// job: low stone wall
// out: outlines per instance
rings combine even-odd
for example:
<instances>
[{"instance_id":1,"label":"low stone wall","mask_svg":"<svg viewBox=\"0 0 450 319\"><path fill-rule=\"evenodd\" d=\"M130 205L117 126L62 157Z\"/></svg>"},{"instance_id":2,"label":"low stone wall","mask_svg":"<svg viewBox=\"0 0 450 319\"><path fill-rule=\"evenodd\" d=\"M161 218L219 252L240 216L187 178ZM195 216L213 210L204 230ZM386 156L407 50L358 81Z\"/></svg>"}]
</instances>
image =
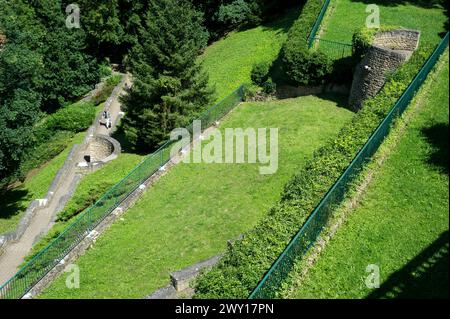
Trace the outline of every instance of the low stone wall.
<instances>
[{"instance_id":1,"label":"low stone wall","mask_svg":"<svg viewBox=\"0 0 450 319\"><path fill-rule=\"evenodd\" d=\"M418 47L420 35L420 32L416 30L402 29L398 29L396 30L386 31L378 33L375 37L373 44L379 46L389 49L394 50L400 50L415 51Z\"/></svg>"},{"instance_id":2,"label":"low stone wall","mask_svg":"<svg viewBox=\"0 0 450 319\"><path fill-rule=\"evenodd\" d=\"M350 90L349 86L332 84L326 84L328 85L310 86L304 86L298 87L286 85L280 86L277 90L276 97L279 99L296 98L302 96L312 95L316 95L328 93L349 94Z\"/></svg>"},{"instance_id":3,"label":"low stone wall","mask_svg":"<svg viewBox=\"0 0 450 319\"><path fill-rule=\"evenodd\" d=\"M413 30L392 30L394 31L383 32L376 35L373 44L356 68L350 93L349 102L350 108L356 111L361 108L365 100L376 95L384 85L388 74L398 69L404 62L408 60L418 45L421 32Z\"/></svg>"},{"instance_id":4,"label":"low stone wall","mask_svg":"<svg viewBox=\"0 0 450 319\"><path fill-rule=\"evenodd\" d=\"M83 154L85 156L91 156L91 163L82 162L77 164L78 168L80 172L90 171L96 170L103 166L109 162L115 159L120 155L121 151L121 146L119 142L113 138L109 136L105 135L97 135L89 138Z\"/></svg>"}]
</instances>

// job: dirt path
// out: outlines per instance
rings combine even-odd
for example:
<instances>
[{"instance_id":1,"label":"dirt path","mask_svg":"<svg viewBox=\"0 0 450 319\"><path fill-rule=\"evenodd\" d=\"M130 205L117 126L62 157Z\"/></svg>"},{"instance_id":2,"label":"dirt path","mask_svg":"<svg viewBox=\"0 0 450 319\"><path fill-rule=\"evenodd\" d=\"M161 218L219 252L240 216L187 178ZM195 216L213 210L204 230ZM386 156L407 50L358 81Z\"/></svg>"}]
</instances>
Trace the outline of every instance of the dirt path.
<instances>
[{"instance_id":1,"label":"dirt path","mask_svg":"<svg viewBox=\"0 0 450 319\"><path fill-rule=\"evenodd\" d=\"M65 205L70 198L70 194L71 184L76 182L77 176L75 163L83 161L83 150L80 146L74 155L73 163L60 182L52 199L47 207L39 209L31 220L29 225L19 241L8 243L0 256L0 285L4 283L16 273L19 267L23 262L25 257L28 255L37 239L48 231L54 223L53 219L57 209L63 204ZM113 127L107 130L105 126L98 127L94 134L100 134L109 135L120 117L120 103L118 98L124 91L123 87L109 106ZM130 84L130 78L126 75L126 83Z\"/></svg>"}]
</instances>

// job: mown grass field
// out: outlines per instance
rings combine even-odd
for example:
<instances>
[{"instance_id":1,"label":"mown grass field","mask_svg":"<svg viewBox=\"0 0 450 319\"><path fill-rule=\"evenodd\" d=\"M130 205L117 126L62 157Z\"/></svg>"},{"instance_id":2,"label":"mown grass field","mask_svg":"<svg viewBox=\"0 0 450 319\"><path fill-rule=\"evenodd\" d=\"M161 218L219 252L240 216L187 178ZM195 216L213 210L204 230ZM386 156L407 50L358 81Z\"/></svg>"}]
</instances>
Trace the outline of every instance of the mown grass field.
<instances>
[{"instance_id":1,"label":"mown grass field","mask_svg":"<svg viewBox=\"0 0 450 319\"><path fill-rule=\"evenodd\" d=\"M48 298L140 298L169 283L169 271L178 270L215 255L225 250L227 240L235 238L254 225L257 221L278 198L284 184L298 167L302 165L315 149L337 133L340 128L353 114L347 110L339 107L332 101L310 96L301 98L263 103L244 103L232 112L221 125L221 131L228 127L248 128L255 127L279 128L279 168L275 175L259 175L259 164L178 164L149 189L133 208L126 212L124 220L116 222L77 263L81 272L81 289L70 290L65 287L65 276L61 276L41 297Z\"/></svg>"},{"instance_id":2,"label":"mown grass field","mask_svg":"<svg viewBox=\"0 0 450 319\"><path fill-rule=\"evenodd\" d=\"M420 30L421 34L420 40L422 44L428 44L433 45L437 44L440 40L439 34L444 31L444 24L446 17L442 8L438 7L426 7L404 1L384 1L376 0L369 2L361 0L332 0L329 6L326 18L322 24L322 33L319 38L351 44L353 35L356 30L366 25L366 19L371 13L366 11L368 4L376 4L379 8L381 25L389 25ZM331 44L321 42L319 46L323 50L335 50Z\"/></svg>"},{"instance_id":3,"label":"mown grass field","mask_svg":"<svg viewBox=\"0 0 450 319\"><path fill-rule=\"evenodd\" d=\"M320 256L318 262L312 267L304 280L298 283L298 287L290 297L297 298L417 298L448 297L448 257L449 197L448 154L449 82L448 51L443 57L445 64L427 90L420 103L424 103L419 113L414 116L393 152L376 174L357 208L351 212L345 224L341 227ZM381 285L379 289L370 289L366 287L365 282L367 276L366 267L371 264L375 264L380 268Z\"/></svg>"},{"instance_id":4,"label":"mown grass field","mask_svg":"<svg viewBox=\"0 0 450 319\"><path fill-rule=\"evenodd\" d=\"M219 101L227 96L244 83L251 83L250 75L252 68L255 63L275 60L277 57L283 44L287 38L287 33L293 23L298 17L300 13L300 8L296 9L291 9L286 15L271 23L254 28L245 30L232 32L223 39L214 43L208 47L199 60L203 63L205 69L209 75L211 84L216 87L217 92L217 101Z\"/></svg>"}]
</instances>

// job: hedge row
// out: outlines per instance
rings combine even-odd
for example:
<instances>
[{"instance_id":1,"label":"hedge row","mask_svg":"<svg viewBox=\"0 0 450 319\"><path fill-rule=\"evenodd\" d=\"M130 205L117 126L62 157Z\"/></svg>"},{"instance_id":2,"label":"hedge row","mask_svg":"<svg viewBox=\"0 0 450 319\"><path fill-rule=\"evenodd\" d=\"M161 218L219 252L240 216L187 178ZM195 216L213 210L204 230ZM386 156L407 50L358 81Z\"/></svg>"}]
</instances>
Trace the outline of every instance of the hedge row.
<instances>
[{"instance_id":1,"label":"hedge row","mask_svg":"<svg viewBox=\"0 0 450 319\"><path fill-rule=\"evenodd\" d=\"M283 47L282 56L283 54L283 69L292 83L298 85L315 85L323 83L326 76L332 72L332 62L326 55L319 50L312 50L308 48L308 38L316 20L324 4L324 0L308 0L302 10L301 14L289 31L288 35L288 39Z\"/></svg>"},{"instance_id":2,"label":"hedge row","mask_svg":"<svg viewBox=\"0 0 450 319\"><path fill-rule=\"evenodd\" d=\"M246 234L242 240L237 241L231 246L218 264L210 271L201 275L196 282L196 291L195 298L247 298L269 268L285 248L326 193L342 173L392 107L421 67L431 52L431 48L421 48L413 54L410 60L391 76L381 92L375 97L365 102L364 108L355 115L351 122L342 129L336 139L331 141L314 153L313 158L289 181L285 187L280 200L256 226Z\"/></svg>"}]
</instances>

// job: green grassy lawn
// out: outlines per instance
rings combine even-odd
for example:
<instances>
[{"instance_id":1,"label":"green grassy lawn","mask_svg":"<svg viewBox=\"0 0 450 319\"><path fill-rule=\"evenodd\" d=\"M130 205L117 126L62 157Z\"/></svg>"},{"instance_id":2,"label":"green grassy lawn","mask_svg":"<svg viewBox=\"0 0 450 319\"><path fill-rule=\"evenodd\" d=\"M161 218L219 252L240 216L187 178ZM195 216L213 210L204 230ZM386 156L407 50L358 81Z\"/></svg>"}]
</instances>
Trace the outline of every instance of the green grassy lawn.
<instances>
[{"instance_id":1,"label":"green grassy lawn","mask_svg":"<svg viewBox=\"0 0 450 319\"><path fill-rule=\"evenodd\" d=\"M440 41L439 33L444 31L444 23L446 19L444 12L441 8L427 8L412 4L405 1L386 1L374 0L369 3L377 4L380 10L380 25L392 25L407 28L416 29L421 31L421 43L435 45ZM326 18L322 25L323 33L320 37L327 40L342 42L351 44L353 32L358 29L365 26L365 22L370 13L366 13L367 1L359 0L333 0L330 4L329 11L335 5L335 11ZM331 45L321 42L320 47L324 50L332 50Z\"/></svg>"},{"instance_id":2,"label":"green grassy lawn","mask_svg":"<svg viewBox=\"0 0 450 319\"><path fill-rule=\"evenodd\" d=\"M340 128L352 115L348 110L338 107L336 102L311 96L294 99L261 103L243 103L220 124L222 132L226 127L269 127L279 128L279 168L275 175L259 175L258 164L178 164L149 189L133 208L126 212L124 220L116 222L77 262L81 272L81 289L71 290L66 289L64 276L60 277L42 294L41 298L140 298L169 283L169 272L191 265L225 250L227 240L235 238L253 226L257 221L278 198L283 186L298 167L302 165L315 149L337 133Z\"/></svg>"},{"instance_id":3,"label":"green grassy lawn","mask_svg":"<svg viewBox=\"0 0 450 319\"><path fill-rule=\"evenodd\" d=\"M276 59L284 42L287 40L287 33L293 23L298 17L301 9L291 9L287 14L274 22L269 24L246 30L233 32L223 39L214 43L208 47L200 59L209 75L211 84L216 87L217 93L217 101L221 100L238 88L242 83L251 83L250 75L252 68L255 63L267 61L272 61Z\"/></svg>"},{"instance_id":4,"label":"green grassy lawn","mask_svg":"<svg viewBox=\"0 0 450 319\"><path fill-rule=\"evenodd\" d=\"M322 253L317 263L310 270L304 281L300 283L293 296L295 298L385 298L400 297L415 298L448 297L448 230L449 224L448 131L449 103L448 52L443 58L446 63L425 93L424 104L420 112L414 116L393 152L376 174L363 197L359 206L352 212ZM379 266L381 278L381 287L375 290L365 287L366 267L370 264L375 264Z\"/></svg>"}]
</instances>

